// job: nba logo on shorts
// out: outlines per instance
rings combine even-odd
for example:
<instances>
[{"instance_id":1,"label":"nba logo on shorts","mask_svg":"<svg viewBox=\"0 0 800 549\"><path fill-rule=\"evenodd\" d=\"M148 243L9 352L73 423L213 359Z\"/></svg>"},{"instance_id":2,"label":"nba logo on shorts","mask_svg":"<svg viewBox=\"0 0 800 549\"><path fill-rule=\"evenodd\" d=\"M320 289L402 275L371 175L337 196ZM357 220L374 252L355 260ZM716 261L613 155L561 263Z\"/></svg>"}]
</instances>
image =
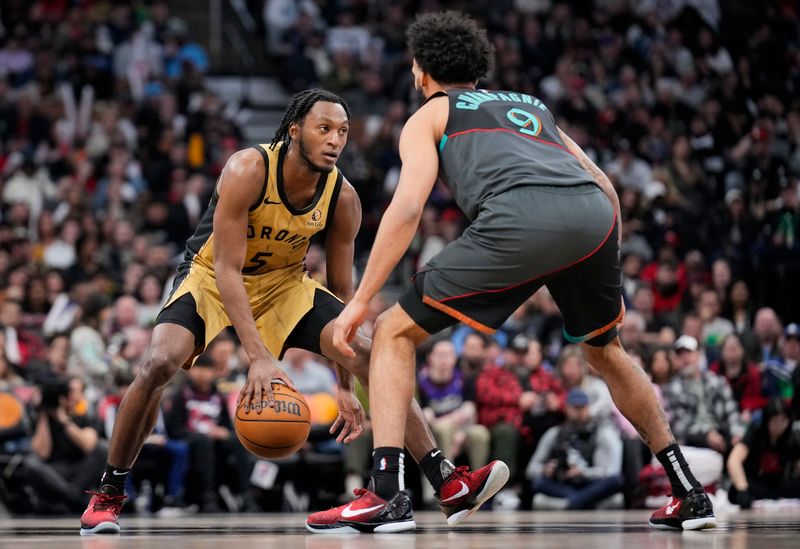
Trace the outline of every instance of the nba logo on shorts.
<instances>
[{"instance_id":1,"label":"nba logo on shorts","mask_svg":"<svg viewBox=\"0 0 800 549\"><path fill-rule=\"evenodd\" d=\"M381 458L379 465L379 470L384 471L387 469L387 464L385 456L384 458Z\"/></svg>"}]
</instances>

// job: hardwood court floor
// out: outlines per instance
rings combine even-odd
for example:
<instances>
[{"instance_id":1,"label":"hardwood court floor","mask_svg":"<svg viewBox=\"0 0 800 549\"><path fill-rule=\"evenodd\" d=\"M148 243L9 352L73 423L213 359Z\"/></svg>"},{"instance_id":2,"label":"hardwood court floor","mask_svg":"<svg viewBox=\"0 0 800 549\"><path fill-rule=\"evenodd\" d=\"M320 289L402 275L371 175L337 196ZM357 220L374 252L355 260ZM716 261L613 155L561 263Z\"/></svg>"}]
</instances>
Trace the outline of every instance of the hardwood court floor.
<instances>
[{"instance_id":1,"label":"hardwood court floor","mask_svg":"<svg viewBox=\"0 0 800 549\"><path fill-rule=\"evenodd\" d=\"M36 518L0 519L0 548L56 547L60 549L126 549L130 548L167 549L201 548L210 549L302 548L309 549L466 549L481 548L502 549L551 547L584 549L627 547L665 549L694 548L701 549L743 549L747 547L777 549L800 547L800 511L751 511L718 516L718 529L698 532L668 532L653 530L647 525L648 511L534 512L480 512L458 527L448 528L441 514L433 512L414 513L418 526L415 533L403 534L323 536L306 533L303 515L269 514L247 515L197 515L180 518L156 518L122 517L123 534L109 536L78 536L78 518Z\"/></svg>"}]
</instances>

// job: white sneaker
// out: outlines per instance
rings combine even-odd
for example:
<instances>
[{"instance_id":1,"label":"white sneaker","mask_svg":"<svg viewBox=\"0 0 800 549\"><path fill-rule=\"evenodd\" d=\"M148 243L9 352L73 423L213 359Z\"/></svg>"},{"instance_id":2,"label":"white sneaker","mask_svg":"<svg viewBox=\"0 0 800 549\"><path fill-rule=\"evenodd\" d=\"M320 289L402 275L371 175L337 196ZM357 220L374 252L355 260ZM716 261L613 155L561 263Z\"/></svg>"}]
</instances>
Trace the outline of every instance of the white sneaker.
<instances>
[{"instance_id":1,"label":"white sneaker","mask_svg":"<svg viewBox=\"0 0 800 549\"><path fill-rule=\"evenodd\" d=\"M521 500L514 489L507 488L499 491L494 497L493 504L493 509L498 510L517 510L521 504Z\"/></svg>"},{"instance_id":2,"label":"white sneaker","mask_svg":"<svg viewBox=\"0 0 800 549\"><path fill-rule=\"evenodd\" d=\"M532 506L534 510L565 510L568 506L568 500L565 498L559 498L540 493L538 493L533 496Z\"/></svg>"}]
</instances>

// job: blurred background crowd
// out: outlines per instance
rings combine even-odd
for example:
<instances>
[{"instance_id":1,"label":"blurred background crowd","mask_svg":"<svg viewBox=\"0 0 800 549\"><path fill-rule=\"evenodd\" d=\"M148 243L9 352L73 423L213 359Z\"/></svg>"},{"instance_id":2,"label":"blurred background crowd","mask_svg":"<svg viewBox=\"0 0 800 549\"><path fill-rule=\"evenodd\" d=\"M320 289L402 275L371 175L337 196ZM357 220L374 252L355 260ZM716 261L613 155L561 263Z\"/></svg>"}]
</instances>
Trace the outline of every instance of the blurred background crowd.
<instances>
[{"instance_id":1,"label":"blurred background crowd","mask_svg":"<svg viewBox=\"0 0 800 549\"><path fill-rule=\"evenodd\" d=\"M620 194L623 216L622 262L626 318L620 337L656 386L677 439L701 482L744 508L764 498L800 498L800 436L792 421L800 416L800 112L800 33L795 1L673 0L485 1L255 0L244 3L256 22L258 52L287 93L318 85L343 95L353 109L352 134L339 165L360 196L365 216L356 249L356 274L362 271L382 212L399 176L398 136L404 121L421 103L414 89L403 31L416 12L459 7L482 21L496 49L496 66L480 87L521 91L543 98L562 128L607 172ZM183 250L210 196L212 187L230 153L247 146L241 107L205 85L211 65L204 41L168 1L8 0L0 8L0 507L16 513L81 512L86 490L99 479L116 410L148 346L150 332ZM662 501L670 483L577 348L565 343L558 310L545 288L518 310L492 339L461 325L433 339L419 351L418 395L442 450L458 464L478 467L497 457L512 466L512 482L494 501L496 507L574 508L654 505ZM275 463L256 460L237 443L230 420L248 365L232 331L215 341L192 370L176 379L129 482L130 510L165 513L225 510L302 510L332 505L363 484L370 465L369 433L346 448L331 440L326 427L335 417L335 379L325 359L303 351L288 352L283 365L312 403L315 426L306 448L293 458ZM393 302L410 275L464 230L465 220L443 185L435 187L413 245L371 311L370 321ZM411 466L409 484L419 505L433 504L430 489ZM312 276L325 280L324 250L314 245L306 261Z\"/></svg>"}]
</instances>

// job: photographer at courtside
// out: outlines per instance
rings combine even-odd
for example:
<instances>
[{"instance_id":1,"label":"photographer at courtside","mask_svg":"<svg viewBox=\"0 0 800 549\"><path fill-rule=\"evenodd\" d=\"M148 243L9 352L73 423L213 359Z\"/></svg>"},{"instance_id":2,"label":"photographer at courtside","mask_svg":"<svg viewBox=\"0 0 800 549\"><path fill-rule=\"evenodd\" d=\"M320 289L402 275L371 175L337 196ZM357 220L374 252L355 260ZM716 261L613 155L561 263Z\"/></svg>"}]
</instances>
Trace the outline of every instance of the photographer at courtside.
<instances>
[{"instance_id":1,"label":"photographer at courtside","mask_svg":"<svg viewBox=\"0 0 800 549\"><path fill-rule=\"evenodd\" d=\"M42 397L31 442L32 452L24 460L32 485L42 499L39 503L57 510L64 505L72 512L81 510L88 501L88 496L83 492L92 486L104 466L106 450L99 442L97 430L92 426L89 416L75 414L75 406L82 400L83 384L78 378L67 379L58 377L45 379L40 384Z\"/></svg>"}]
</instances>

